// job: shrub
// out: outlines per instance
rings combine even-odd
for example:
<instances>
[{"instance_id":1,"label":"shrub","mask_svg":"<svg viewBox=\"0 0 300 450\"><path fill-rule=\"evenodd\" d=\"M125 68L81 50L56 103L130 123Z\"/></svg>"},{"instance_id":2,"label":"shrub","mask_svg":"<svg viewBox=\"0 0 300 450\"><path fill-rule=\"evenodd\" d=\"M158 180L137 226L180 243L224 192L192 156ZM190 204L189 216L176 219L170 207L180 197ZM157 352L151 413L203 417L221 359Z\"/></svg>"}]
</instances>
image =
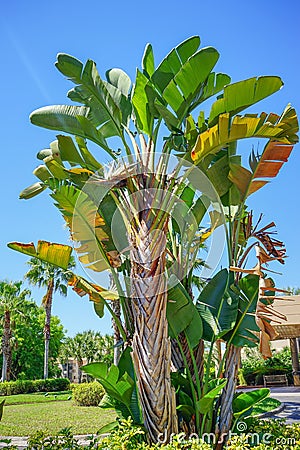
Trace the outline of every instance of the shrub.
<instances>
[{"instance_id":1,"label":"shrub","mask_svg":"<svg viewBox=\"0 0 300 450\"><path fill-rule=\"evenodd\" d=\"M29 439L27 448L33 450L43 450L46 448L53 450L79 449L92 450L118 450L122 449L131 450L213 450L213 446L196 439L184 441L180 435L174 437L171 443L161 445L157 444L148 445L145 441L145 431L140 427L134 426L131 417L127 420L122 420L114 430L107 436L103 438L99 434L95 436L87 438L87 443L83 445L78 442L68 427L62 430L56 435L52 436L48 436L43 432L38 432ZM283 420L263 420L253 419L248 424L248 429L240 435L233 435L224 450L300 450L300 424L296 423L287 426ZM251 444L251 432L260 436L259 443ZM263 435L268 436L269 444L263 443ZM6 447L13 449L14 447Z\"/></svg>"},{"instance_id":2,"label":"shrub","mask_svg":"<svg viewBox=\"0 0 300 450\"><path fill-rule=\"evenodd\" d=\"M21 380L5 382L0 382L0 395L5 396L9 395L22 394L37 392L54 392L66 390L70 389L70 381L65 378L56 378L58 379L34 380Z\"/></svg>"},{"instance_id":3,"label":"shrub","mask_svg":"<svg viewBox=\"0 0 300 450\"><path fill-rule=\"evenodd\" d=\"M272 374L286 374L288 378L290 384L293 384L292 369L292 365L290 349L286 347L278 352L273 351L273 357L266 360L263 360L257 349L245 349L245 356L242 360L242 367L241 372L248 385L259 385L263 384L263 375Z\"/></svg>"},{"instance_id":4,"label":"shrub","mask_svg":"<svg viewBox=\"0 0 300 450\"><path fill-rule=\"evenodd\" d=\"M105 393L103 387L96 381L92 382L75 385L72 390L73 392L73 398L76 404L80 406L98 406Z\"/></svg>"}]
</instances>

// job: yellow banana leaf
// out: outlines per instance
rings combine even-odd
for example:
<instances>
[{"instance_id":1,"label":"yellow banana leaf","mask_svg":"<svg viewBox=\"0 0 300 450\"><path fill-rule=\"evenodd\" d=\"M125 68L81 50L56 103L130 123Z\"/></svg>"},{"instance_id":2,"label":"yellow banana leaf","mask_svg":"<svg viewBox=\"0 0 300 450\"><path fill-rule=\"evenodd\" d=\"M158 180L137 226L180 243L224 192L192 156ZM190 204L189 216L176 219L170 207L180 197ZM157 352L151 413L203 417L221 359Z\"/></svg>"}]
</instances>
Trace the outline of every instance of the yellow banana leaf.
<instances>
[{"instance_id":1,"label":"yellow banana leaf","mask_svg":"<svg viewBox=\"0 0 300 450\"><path fill-rule=\"evenodd\" d=\"M116 300L119 298L118 293L111 291L107 290L101 286L91 283L82 277L75 274L73 274L68 283L77 294L81 297L88 295L90 300L97 304L97 313L99 317L103 317L104 313L105 300Z\"/></svg>"},{"instance_id":2,"label":"yellow banana leaf","mask_svg":"<svg viewBox=\"0 0 300 450\"><path fill-rule=\"evenodd\" d=\"M45 241L39 240L36 248L34 243L27 244L16 242L12 242L7 244L9 248L18 251L31 257L35 257L41 260L62 268L66 270L68 267L72 250L72 247L62 244L52 243Z\"/></svg>"},{"instance_id":3,"label":"yellow banana leaf","mask_svg":"<svg viewBox=\"0 0 300 450\"><path fill-rule=\"evenodd\" d=\"M73 186L61 184L51 195L56 202L56 206L60 209L69 228L72 240L81 244L75 249L79 256L79 260L89 268L98 272L103 271L110 267L118 267L122 264L118 252L106 248L106 243L110 243L110 237L107 233L107 228L104 220L99 214L97 205L90 199L86 193Z\"/></svg>"},{"instance_id":4,"label":"yellow banana leaf","mask_svg":"<svg viewBox=\"0 0 300 450\"><path fill-rule=\"evenodd\" d=\"M298 123L295 109L288 105L281 117L271 114L267 115L263 112L260 116L254 115L235 116L231 119L229 113L219 114L218 123L199 134L191 153L191 157L195 162L199 162L208 155L217 153L220 149L225 147L231 142L241 139L254 137L272 139L287 144L295 143L299 140L296 134L298 130Z\"/></svg>"}]
</instances>

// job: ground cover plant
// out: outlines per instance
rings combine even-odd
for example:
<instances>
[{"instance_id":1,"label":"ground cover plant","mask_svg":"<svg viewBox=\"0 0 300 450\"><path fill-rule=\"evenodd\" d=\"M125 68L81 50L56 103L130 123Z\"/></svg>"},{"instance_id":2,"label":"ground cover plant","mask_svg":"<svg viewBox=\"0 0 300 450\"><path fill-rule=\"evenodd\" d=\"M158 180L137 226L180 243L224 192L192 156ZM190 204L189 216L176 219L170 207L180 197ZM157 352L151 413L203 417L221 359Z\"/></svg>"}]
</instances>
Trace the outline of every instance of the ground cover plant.
<instances>
[{"instance_id":1,"label":"ground cover plant","mask_svg":"<svg viewBox=\"0 0 300 450\"><path fill-rule=\"evenodd\" d=\"M279 290L267 273L266 264L274 261L284 264L285 244L273 237L274 223L263 224L261 216L247 209L247 199L277 175L297 142L298 122L295 110L290 104L280 113L246 113L247 108L275 93L284 85L278 76L263 76L232 83L228 75L213 71L219 57L217 50L211 47L200 48L200 37L194 36L175 47L159 65L155 64L152 46L147 44L134 84L122 69L109 69L102 79L95 63L89 59L85 64L70 55L58 54L56 68L75 85L67 94L74 104L49 106L34 111L30 117L32 124L60 132L50 146L37 154L41 164L33 172L40 180L24 190L19 197L27 199L47 190L67 224L79 259L92 276L93 282L73 273L68 282L80 296L87 294L94 303L96 313L102 318L105 306L114 318L123 348L119 361L112 365L103 362L87 364L82 370L100 381L107 393L101 403L102 408L115 408L123 419L131 416L135 424L144 426L148 441L155 444L163 434L167 442L176 432L227 434L233 425L270 392L266 389L235 395L241 348L259 346L264 358L271 357L269 342L276 335L270 321L277 313L271 306ZM67 270L72 250L70 246L40 241L36 244L9 243L9 247ZM199 270L205 262L205 246L212 254L222 247L213 240L221 229L227 252L226 268L219 270L208 280L202 280ZM251 138L266 139L260 154L251 150L246 166L238 151L237 141ZM97 274L107 270L111 276L110 290L99 285ZM219 362L214 378L211 369L215 349L220 353ZM256 262L254 268L245 267L250 255ZM209 346L208 356L204 358L204 341ZM204 105L207 99L213 100L208 112ZM220 339L224 342L225 350L220 352ZM113 163L104 165L108 154ZM121 313L116 312L115 303L120 305Z\"/></svg>"},{"instance_id":2,"label":"ground cover plant","mask_svg":"<svg viewBox=\"0 0 300 450\"><path fill-rule=\"evenodd\" d=\"M188 440L184 440L182 435L178 435L173 437L170 443L160 444L147 444L145 441L145 433L143 429L136 426L132 427L132 421L128 420L120 423L117 430L115 430L108 436L103 438L97 435L85 437L84 442L79 442L69 429L64 429L59 433L54 435L48 436L40 432L36 433L29 438L27 449L42 450L47 447L53 450L72 449L79 449L81 448L99 450L117 450L121 449L132 450L207 450L212 450L213 444L194 438ZM299 424L287 425L281 421L268 421L263 422L255 421L256 431L252 432L233 435L226 446L226 450L239 450L244 449L263 450L267 450L271 448L275 450L288 450L292 449L299 450L300 446L299 436L300 430ZM206 440L209 441L209 436L206 436Z\"/></svg>"}]
</instances>

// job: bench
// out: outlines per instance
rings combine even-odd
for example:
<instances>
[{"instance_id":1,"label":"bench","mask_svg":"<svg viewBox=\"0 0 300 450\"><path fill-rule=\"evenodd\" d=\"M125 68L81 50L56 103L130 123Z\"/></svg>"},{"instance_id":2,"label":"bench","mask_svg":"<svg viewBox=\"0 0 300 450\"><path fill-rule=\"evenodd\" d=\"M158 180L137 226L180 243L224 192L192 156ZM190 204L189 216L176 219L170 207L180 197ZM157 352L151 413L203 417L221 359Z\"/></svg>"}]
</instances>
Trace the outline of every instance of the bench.
<instances>
[{"instance_id":1,"label":"bench","mask_svg":"<svg viewBox=\"0 0 300 450\"><path fill-rule=\"evenodd\" d=\"M282 374L278 375L265 375L263 376L264 382L264 386L267 387L267 385L273 386L274 385L283 385L288 386L288 380L286 375L285 374Z\"/></svg>"}]
</instances>

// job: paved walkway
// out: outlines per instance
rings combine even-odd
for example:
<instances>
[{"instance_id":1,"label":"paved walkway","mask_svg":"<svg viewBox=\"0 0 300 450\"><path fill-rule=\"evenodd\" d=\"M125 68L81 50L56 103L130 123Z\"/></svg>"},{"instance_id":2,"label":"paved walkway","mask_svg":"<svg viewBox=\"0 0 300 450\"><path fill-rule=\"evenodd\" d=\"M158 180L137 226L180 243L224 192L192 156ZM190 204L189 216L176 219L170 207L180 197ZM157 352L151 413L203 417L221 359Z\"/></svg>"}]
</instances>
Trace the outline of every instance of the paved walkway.
<instances>
[{"instance_id":1,"label":"paved walkway","mask_svg":"<svg viewBox=\"0 0 300 450\"><path fill-rule=\"evenodd\" d=\"M276 388L271 388L271 397L275 398L282 402L284 406L283 410L277 414L270 416L273 418L281 418L286 419L286 423L300 422L300 387L294 387L290 387Z\"/></svg>"},{"instance_id":2,"label":"paved walkway","mask_svg":"<svg viewBox=\"0 0 300 450\"><path fill-rule=\"evenodd\" d=\"M293 386L275 387L270 388L271 392L270 396L278 400L283 404L283 408L279 411L274 414L267 414L267 417L285 419L287 423L300 422L300 386L295 387ZM253 390L258 388L258 386L251 388L246 388L240 389L243 391Z\"/></svg>"}]
</instances>

